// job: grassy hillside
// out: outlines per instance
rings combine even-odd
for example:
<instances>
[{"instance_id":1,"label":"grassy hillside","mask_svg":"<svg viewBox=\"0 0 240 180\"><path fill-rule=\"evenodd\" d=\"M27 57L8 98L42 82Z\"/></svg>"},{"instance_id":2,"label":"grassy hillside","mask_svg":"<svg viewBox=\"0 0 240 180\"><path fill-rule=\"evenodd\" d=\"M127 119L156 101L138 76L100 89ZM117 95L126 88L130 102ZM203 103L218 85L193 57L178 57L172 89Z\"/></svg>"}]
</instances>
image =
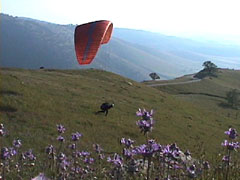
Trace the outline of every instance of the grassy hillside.
<instances>
[{"instance_id":1,"label":"grassy hillside","mask_svg":"<svg viewBox=\"0 0 240 180\"><path fill-rule=\"evenodd\" d=\"M236 128L240 128L240 110L238 109L231 108L227 103L226 97L226 93L231 90L234 89L240 90L240 71L238 70L223 69L219 69L216 77L206 78L198 82L188 84L172 85L166 86L162 86L154 87L161 91L172 94L176 98L185 102L190 102L194 104L198 109L202 109L207 112L207 115L216 115L216 119L215 118L216 123L221 126L232 125L229 120L223 122L223 118L227 117L228 118L233 119L234 125ZM185 77L174 80L168 82L170 83L175 82L183 82ZM163 81L160 83L164 83ZM219 118L217 118L218 114Z\"/></svg>"},{"instance_id":2,"label":"grassy hillside","mask_svg":"<svg viewBox=\"0 0 240 180\"><path fill-rule=\"evenodd\" d=\"M0 115L0 122L4 124L8 131L8 134L3 144L10 145L14 138L19 137L22 141L24 148L33 148L35 152L42 152L48 144L56 144L56 124L63 124L67 129L67 135L77 131L81 132L83 136L81 143L85 147L91 148L93 143L100 143L106 151L110 152L115 151L120 152L119 139L123 137L135 139L139 144L144 142L145 138L140 133L136 125L137 118L134 113L140 108L154 109L155 126L153 131L150 136L157 139L162 144L164 144L176 142L182 149L189 149L193 152L197 152L194 146L204 141L204 146L209 153L218 151L224 136L223 133L229 125L239 128L240 126L239 120L232 116L236 111L231 109L230 116L223 115L228 111L221 113L213 108L213 104L209 104L209 108L201 106L193 100L187 101L175 97L162 92L157 89L133 81L112 73L93 69L87 70L30 70L1 68ZM106 101L115 103L115 107L111 109L108 116L93 114L99 109L99 105ZM226 81L227 76L221 76L222 78L215 81ZM225 85L232 86L229 80ZM221 95L220 89L218 94ZM238 77L238 73L234 76Z\"/></svg>"}]
</instances>

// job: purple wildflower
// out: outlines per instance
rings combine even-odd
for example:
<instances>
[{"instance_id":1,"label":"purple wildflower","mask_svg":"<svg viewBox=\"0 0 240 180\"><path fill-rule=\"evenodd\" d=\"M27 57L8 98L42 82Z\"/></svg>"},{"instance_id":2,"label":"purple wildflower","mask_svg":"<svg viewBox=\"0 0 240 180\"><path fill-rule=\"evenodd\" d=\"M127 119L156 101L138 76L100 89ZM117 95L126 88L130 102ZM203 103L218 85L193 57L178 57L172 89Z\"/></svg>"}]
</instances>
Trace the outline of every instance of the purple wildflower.
<instances>
[{"instance_id":1,"label":"purple wildflower","mask_svg":"<svg viewBox=\"0 0 240 180\"><path fill-rule=\"evenodd\" d=\"M160 144L158 144L153 140L149 140L147 145L145 144L139 146L135 148L136 153L141 155L145 157L148 157L153 155L154 153L159 152L160 152L162 148Z\"/></svg>"},{"instance_id":2,"label":"purple wildflower","mask_svg":"<svg viewBox=\"0 0 240 180\"><path fill-rule=\"evenodd\" d=\"M168 158L169 159L165 159L170 161L172 160L176 160L180 158L184 158L182 157L187 155L184 155L184 153L180 151L180 150L175 143L174 143L170 145L166 145L163 149L162 152L163 150L163 156Z\"/></svg>"},{"instance_id":3,"label":"purple wildflower","mask_svg":"<svg viewBox=\"0 0 240 180\"><path fill-rule=\"evenodd\" d=\"M148 139L148 144L154 152L162 151L161 150L162 148L160 144L157 144L155 140L151 139L149 141Z\"/></svg>"},{"instance_id":4,"label":"purple wildflower","mask_svg":"<svg viewBox=\"0 0 240 180\"><path fill-rule=\"evenodd\" d=\"M86 157L83 161L85 162L83 163L89 164L93 164L94 163L94 159L92 158L88 158Z\"/></svg>"},{"instance_id":5,"label":"purple wildflower","mask_svg":"<svg viewBox=\"0 0 240 180\"><path fill-rule=\"evenodd\" d=\"M17 154L17 152L14 148L10 147L11 148L3 147L1 150L1 158L2 160L11 159L11 157Z\"/></svg>"},{"instance_id":6,"label":"purple wildflower","mask_svg":"<svg viewBox=\"0 0 240 180\"><path fill-rule=\"evenodd\" d=\"M146 144L142 144L144 145L141 145L137 147L136 147L135 151L136 149L137 154L140 154L144 156L148 156L152 155L153 152L150 150Z\"/></svg>"},{"instance_id":7,"label":"purple wildflower","mask_svg":"<svg viewBox=\"0 0 240 180\"><path fill-rule=\"evenodd\" d=\"M120 142L122 144L123 144L128 148L130 148L132 145L133 143L134 145L134 141L129 138L130 139L122 138Z\"/></svg>"},{"instance_id":8,"label":"purple wildflower","mask_svg":"<svg viewBox=\"0 0 240 180\"><path fill-rule=\"evenodd\" d=\"M55 150L53 146L54 145L48 145L50 146L46 147L46 150L45 150L47 154L51 155L49 154L55 154Z\"/></svg>"},{"instance_id":9,"label":"purple wildflower","mask_svg":"<svg viewBox=\"0 0 240 180\"><path fill-rule=\"evenodd\" d=\"M80 156L85 157L90 156L90 153L86 151L82 151L80 154Z\"/></svg>"},{"instance_id":10,"label":"purple wildflower","mask_svg":"<svg viewBox=\"0 0 240 180\"><path fill-rule=\"evenodd\" d=\"M82 138L82 134L78 132L74 133L72 133L72 140L74 141L78 141L81 136Z\"/></svg>"},{"instance_id":11,"label":"purple wildflower","mask_svg":"<svg viewBox=\"0 0 240 180\"><path fill-rule=\"evenodd\" d=\"M58 136L57 140L61 142L64 142L65 140L63 136Z\"/></svg>"},{"instance_id":12,"label":"purple wildflower","mask_svg":"<svg viewBox=\"0 0 240 180\"><path fill-rule=\"evenodd\" d=\"M62 134L63 133L64 133L66 129L65 128L63 125L60 124L58 125L57 126L58 133Z\"/></svg>"},{"instance_id":13,"label":"purple wildflower","mask_svg":"<svg viewBox=\"0 0 240 180\"><path fill-rule=\"evenodd\" d=\"M150 112L146 111L146 109L140 109L139 107L139 109L136 113L137 116L141 116L142 118L142 119L146 120L150 120L151 117L152 119L153 111L152 109Z\"/></svg>"},{"instance_id":14,"label":"purple wildflower","mask_svg":"<svg viewBox=\"0 0 240 180\"><path fill-rule=\"evenodd\" d=\"M136 123L140 129L142 133L143 132L145 135L147 132L151 132L153 128L154 122L152 118L148 119L150 120L145 120L143 119L136 122L138 123Z\"/></svg>"},{"instance_id":15,"label":"purple wildflower","mask_svg":"<svg viewBox=\"0 0 240 180\"><path fill-rule=\"evenodd\" d=\"M134 150L129 149L125 148L123 150L123 156L125 156L127 158L132 158L135 154L136 156L136 151Z\"/></svg>"},{"instance_id":16,"label":"purple wildflower","mask_svg":"<svg viewBox=\"0 0 240 180\"><path fill-rule=\"evenodd\" d=\"M10 159L12 155L10 148L4 147L1 149L1 159L3 160Z\"/></svg>"},{"instance_id":17,"label":"purple wildflower","mask_svg":"<svg viewBox=\"0 0 240 180\"><path fill-rule=\"evenodd\" d=\"M69 148L73 150L76 149L76 144L74 143L70 145L69 144Z\"/></svg>"},{"instance_id":18,"label":"purple wildflower","mask_svg":"<svg viewBox=\"0 0 240 180\"><path fill-rule=\"evenodd\" d=\"M65 159L66 159L66 155L65 154L61 152L58 157L59 160L62 161Z\"/></svg>"},{"instance_id":19,"label":"purple wildflower","mask_svg":"<svg viewBox=\"0 0 240 180\"><path fill-rule=\"evenodd\" d=\"M77 150L73 152L73 157L81 157L81 152Z\"/></svg>"},{"instance_id":20,"label":"purple wildflower","mask_svg":"<svg viewBox=\"0 0 240 180\"><path fill-rule=\"evenodd\" d=\"M139 109L136 113L137 116L141 116L142 118L142 119L136 122L136 123L141 130L141 132L145 133L144 134L144 135L148 132L152 131L154 123L154 121L152 117L153 113L153 110L152 110L149 112L144 109L140 109L139 107Z\"/></svg>"},{"instance_id":21,"label":"purple wildflower","mask_svg":"<svg viewBox=\"0 0 240 180\"><path fill-rule=\"evenodd\" d=\"M223 146L227 147L228 150L234 150L239 148L240 147L238 142L229 142L226 140L222 143L222 147Z\"/></svg>"},{"instance_id":22,"label":"purple wildflower","mask_svg":"<svg viewBox=\"0 0 240 180\"><path fill-rule=\"evenodd\" d=\"M226 155L224 157L223 155L222 161L226 163L229 163L230 161L230 156Z\"/></svg>"},{"instance_id":23,"label":"purple wildflower","mask_svg":"<svg viewBox=\"0 0 240 180\"><path fill-rule=\"evenodd\" d=\"M19 139L17 139L13 141L13 146L17 148L20 148L22 144L21 145L21 140Z\"/></svg>"},{"instance_id":24,"label":"purple wildflower","mask_svg":"<svg viewBox=\"0 0 240 180\"><path fill-rule=\"evenodd\" d=\"M123 158L116 153L115 153L113 158L111 160L111 157L109 157L108 156L107 161L112 163L118 167L122 167L123 165Z\"/></svg>"},{"instance_id":25,"label":"purple wildflower","mask_svg":"<svg viewBox=\"0 0 240 180\"><path fill-rule=\"evenodd\" d=\"M238 135L237 131L235 130L237 129L231 128L230 127L228 131L225 131L225 134L229 136L230 139L236 139L236 138Z\"/></svg>"},{"instance_id":26,"label":"purple wildflower","mask_svg":"<svg viewBox=\"0 0 240 180\"><path fill-rule=\"evenodd\" d=\"M36 158L34 154L33 154L31 149L30 149L24 153L22 153L22 159L27 159L32 161L36 160Z\"/></svg>"},{"instance_id":27,"label":"purple wildflower","mask_svg":"<svg viewBox=\"0 0 240 180\"><path fill-rule=\"evenodd\" d=\"M62 161L60 163L61 169L65 171L66 171L69 166L70 166L70 162L68 161L66 160L68 159L62 159Z\"/></svg>"},{"instance_id":28,"label":"purple wildflower","mask_svg":"<svg viewBox=\"0 0 240 180\"><path fill-rule=\"evenodd\" d=\"M11 157L17 154L17 152L14 148L10 147L9 150L10 155Z\"/></svg>"},{"instance_id":29,"label":"purple wildflower","mask_svg":"<svg viewBox=\"0 0 240 180\"><path fill-rule=\"evenodd\" d=\"M180 151L176 150L175 149L172 153L174 159L179 159L180 157Z\"/></svg>"}]
</instances>

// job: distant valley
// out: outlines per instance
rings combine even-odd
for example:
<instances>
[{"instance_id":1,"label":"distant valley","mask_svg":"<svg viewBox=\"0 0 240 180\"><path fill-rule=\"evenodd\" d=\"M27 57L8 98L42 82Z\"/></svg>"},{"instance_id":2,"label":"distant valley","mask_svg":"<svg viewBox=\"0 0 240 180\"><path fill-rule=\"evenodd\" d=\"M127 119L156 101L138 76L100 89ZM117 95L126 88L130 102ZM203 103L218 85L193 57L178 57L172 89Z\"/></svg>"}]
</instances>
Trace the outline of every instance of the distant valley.
<instances>
[{"instance_id":1,"label":"distant valley","mask_svg":"<svg viewBox=\"0 0 240 180\"><path fill-rule=\"evenodd\" d=\"M111 41L107 45L103 45L100 49L93 63L87 66L80 66L77 61L75 55L73 37L75 25L62 25L45 22L27 18L9 16L5 14L1 14L1 44L0 67L11 67L37 69L42 66L48 69L70 69L93 68L101 69L113 72L136 81L141 81L150 79L149 74L155 72L160 75L161 79L170 79L187 74L193 73L202 69L202 63L207 60L212 60L217 66L238 69L240 68L240 46L223 45L214 43L196 41L144 31L138 30L115 28Z\"/></svg>"}]
</instances>

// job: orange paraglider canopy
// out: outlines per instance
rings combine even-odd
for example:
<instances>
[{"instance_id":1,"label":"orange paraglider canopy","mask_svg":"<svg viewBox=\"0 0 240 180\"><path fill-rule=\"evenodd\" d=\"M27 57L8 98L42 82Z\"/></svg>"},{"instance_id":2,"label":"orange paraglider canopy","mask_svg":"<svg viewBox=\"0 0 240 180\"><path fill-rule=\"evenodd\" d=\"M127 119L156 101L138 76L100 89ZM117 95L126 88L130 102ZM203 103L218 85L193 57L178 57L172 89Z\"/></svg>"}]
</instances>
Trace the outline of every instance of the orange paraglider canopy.
<instances>
[{"instance_id":1,"label":"orange paraglider canopy","mask_svg":"<svg viewBox=\"0 0 240 180\"><path fill-rule=\"evenodd\" d=\"M80 65L86 64L90 64L96 55L99 48L101 44L103 44L108 43L111 37L112 32L113 28L113 23L109 21L105 20L102 20L98 21L92 22L77 26L75 29L74 39L76 56L78 61Z\"/></svg>"}]
</instances>

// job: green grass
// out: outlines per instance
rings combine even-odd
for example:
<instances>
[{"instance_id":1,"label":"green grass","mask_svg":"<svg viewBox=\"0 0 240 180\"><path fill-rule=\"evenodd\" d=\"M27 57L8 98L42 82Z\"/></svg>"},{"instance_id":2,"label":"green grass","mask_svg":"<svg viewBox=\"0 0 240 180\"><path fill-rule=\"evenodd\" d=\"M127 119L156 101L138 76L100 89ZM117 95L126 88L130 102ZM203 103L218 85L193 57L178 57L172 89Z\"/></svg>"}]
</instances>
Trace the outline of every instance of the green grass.
<instances>
[{"instance_id":1,"label":"green grass","mask_svg":"<svg viewBox=\"0 0 240 180\"><path fill-rule=\"evenodd\" d=\"M223 101L223 99L198 95L179 95L179 92L195 92L199 91L213 93L222 97L229 88L239 88L239 71L223 71L217 79L207 79L200 82L187 85L153 88L109 72L91 69L87 70L30 70L1 68L0 115L0 122L4 124L8 131L8 135L4 139L3 145L10 146L13 139L17 137L21 138L24 149L33 148L36 153L44 152L45 147L49 144L56 144L57 133L56 132L56 124L62 124L67 128L66 135L70 138L71 133L78 131L82 133L83 137L80 143L83 148L92 148L93 143L101 144L106 151L111 152L121 152L119 141L121 137L131 138L137 141L137 144L144 143L145 139L140 133L136 125L137 118L135 113L139 108L154 109L155 112L154 117L156 123L153 131L150 135L150 137L157 139L159 143L164 144L176 142L183 150L188 149L196 153L197 149L193 146L203 142L210 156L220 149L220 145L224 138L223 132L231 125L240 130L240 114L237 120L233 114L240 111L227 109L217 105ZM107 118L103 114L97 115L93 113L99 110L99 106L106 101L115 103L115 107L111 109ZM230 116L226 115L230 112Z\"/></svg>"},{"instance_id":2,"label":"green grass","mask_svg":"<svg viewBox=\"0 0 240 180\"><path fill-rule=\"evenodd\" d=\"M181 100L183 104L188 103L192 103L193 107L199 110L199 112L205 113L205 118L209 118L208 123L213 123L212 125L216 127L215 131L219 127L227 127L232 126L240 130L240 110L232 108L227 104L226 95L227 92L232 89L236 89L240 90L240 71L224 69L222 69L217 73L217 77L207 78L203 79L202 81L189 84L174 85L168 86L163 86L155 87L159 90L173 95L176 99Z\"/></svg>"},{"instance_id":3,"label":"green grass","mask_svg":"<svg viewBox=\"0 0 240 180\"><path fill-rule=\"evenodd\" d=\"M187 100L196 104L200 107L202 107L211 111L219 111L218 113L224 112L224 114L229 114L236 113L236 115L239 111L233 109L227 105L226 97L226 93L232 89L236 89L240 90L240 80L239 82L240 75L240 71L223 69L220 69L217 74L217 77L206 78L199 82L189 84L173 85L169 86L155 87L160 90L174 95L174 96L183 100Z\"/></svg>"},{"instance_id":4,"label":"green grass","mask_svg":"<svg viewBox=\"0 0 240 180\"><path fill-rule=\"evenodd\" d=\"M174 83L185 82L189 81L194 80L193 75L194 74L187 74L189 75L185 75L174 79L166 80L151 80L143 81L144 84L147 85L159 84Z\"/></svg>"}]
</instances>

